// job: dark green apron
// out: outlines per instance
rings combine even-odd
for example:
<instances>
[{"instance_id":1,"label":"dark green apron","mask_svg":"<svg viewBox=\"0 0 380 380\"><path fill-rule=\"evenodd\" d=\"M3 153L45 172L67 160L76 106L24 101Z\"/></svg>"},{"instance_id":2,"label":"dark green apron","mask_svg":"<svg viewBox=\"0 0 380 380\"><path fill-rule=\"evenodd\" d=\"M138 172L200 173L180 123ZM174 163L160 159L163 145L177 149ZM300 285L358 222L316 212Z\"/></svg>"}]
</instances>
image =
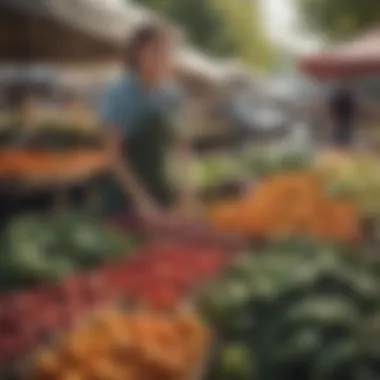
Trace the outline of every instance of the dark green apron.
<instances>
[{"instance_id":1,"label":"dark green apron","mask_svg":"<svg viewBox=\"0 0 380 380\"><path fill-rule=\"evenodd\" d=\"M151 111L146 114L134 133L130 137L126 138L122 145L123 155L131 165L135 174L140 182L156 202L163 207L170 205L173 200L174 194L173 190L169 183L166 173L166 158L173 140L171 128L165 117L158 111ZM131 201L112 175L109 175L102 180L101 187L102 208L104 213L111 215L133 210L133 206Z\"/></svg>"}]
</instances>

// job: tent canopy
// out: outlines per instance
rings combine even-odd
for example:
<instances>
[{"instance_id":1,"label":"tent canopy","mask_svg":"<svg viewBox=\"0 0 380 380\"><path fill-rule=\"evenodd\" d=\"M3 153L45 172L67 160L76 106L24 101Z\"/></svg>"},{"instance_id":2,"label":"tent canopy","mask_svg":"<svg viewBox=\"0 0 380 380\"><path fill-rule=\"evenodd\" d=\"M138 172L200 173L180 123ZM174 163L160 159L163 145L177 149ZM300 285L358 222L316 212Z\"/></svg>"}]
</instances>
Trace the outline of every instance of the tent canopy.
<instances>
[{"instance_id":1,"label":"tent canopy","mask_svg":"<svg viewBox=\"0 0 380 380\"><path fill-rule=\"evenodd\" d=\"M29 63L61 63L90 64L95 62L110 64L120 59L125 41L129 34L141 23L159 20L158 16L148 10L140 8L123 0L6 0L0 0L0 57L3 61ZM212 58L186 45L182 38L177 58L177 66L179 73L208 83L219 83L233 73L224 62Z\"/></svg>"},{"instance_id":2,"label":"tent canopy","mask_svg":"<svg viewBox=\"0 0 380 380\"><path fill-rule=\"evenodd\" d=\"M142 10L131 4L114 1L80 0L18 0L2 0L1 8L7 8L16 11L22 12L31 17L36 16L43 16L48 17L58 22L77 29L87 34L95 36L100 39L114 43L123 41L129 32L137 25L142 22L155 19L154 14L146 10Z\"/></svg>"},{"instance_id":3,"label":"tent canopy","mask_svg":"<svg viewBox=\"0 0 380 380\"><path fill-rule=\"evenodd\" d=\"M354 77L364 75L376 73L380 73L380 29L376 29L353 41L345 43L330 50L306 57L301 60L301 70L307 74L322 79L326 79Z\"/></svg>"},{"instance_id":4,"label":"tent canopy","mask_svg":"<svg viewBox=\"0 0 380 380\"><path fill-rule=\"evenodd\" d=\"M105 61L120 54L120 49L128 35L141 23L157 19L151 12L142 10L126 3L120 2L88 0L0 0L0 54L2 61L25 62L68 62L77 63L87 61L101 60Z\"/></svg>"}]
</instances>

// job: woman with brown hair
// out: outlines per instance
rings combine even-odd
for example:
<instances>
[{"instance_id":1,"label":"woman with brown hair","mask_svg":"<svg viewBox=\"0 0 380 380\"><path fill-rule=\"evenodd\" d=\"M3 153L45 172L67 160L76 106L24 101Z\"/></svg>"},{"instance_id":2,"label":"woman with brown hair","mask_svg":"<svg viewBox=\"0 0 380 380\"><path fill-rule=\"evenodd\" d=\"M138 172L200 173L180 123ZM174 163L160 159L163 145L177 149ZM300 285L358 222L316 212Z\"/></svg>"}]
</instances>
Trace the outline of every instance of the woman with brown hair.
<instances>
[{"instance_id":1,"label":"woman with brown hair","mask_svg":"<svg viewBox=\"0 0 380 380\"><path fill-rule=\"evenodd\" d=\"M190 204L192 200L192 192L188 184L184 165L182 172L183 181L177 194L168 179L165 166L167 154L174 149L185 165L187 164L188 152L183 126L178 124L182 118L182 100L178 89L171 81L171 61L173 48L171 35L167 29L157 25L147 25L137 30L128 44L126 52L126 72L114 83L109 86L102 102L100 117L106 137L107 148L113 159L112 175L104 181L102 191L104 208L107 213L118 213L132 209L145 226L153 227L168 221L173 214L173 206L177 204Z\"/></svg>"}]
</instances>

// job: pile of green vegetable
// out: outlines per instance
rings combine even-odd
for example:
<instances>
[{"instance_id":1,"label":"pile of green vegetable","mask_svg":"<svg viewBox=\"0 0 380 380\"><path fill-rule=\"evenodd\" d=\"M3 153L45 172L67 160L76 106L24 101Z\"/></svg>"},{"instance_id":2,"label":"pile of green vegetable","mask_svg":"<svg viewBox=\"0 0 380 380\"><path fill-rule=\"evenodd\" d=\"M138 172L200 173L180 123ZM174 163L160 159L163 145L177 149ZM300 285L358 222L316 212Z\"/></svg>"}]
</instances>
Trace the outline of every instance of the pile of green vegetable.
<instances>
[{"instance_id":1,"label":"pile of green vegetable","mask_svg":"<svg viewBox=\"0 0 380 380\"><path fill-rule=\"evenodd\" d=\"M87 270L100 264L120 259L130 252L135 243L135 238L126 236L109 228L103 224L89 216L74 213L58 216L23 216L14 219L2 233L0 243L0 290L6 290L28 286L55 279L62 278L77 272Z\"/></svg>"},{"instance_id":2,"label":"pile of green vegetable","mask_svg":"<svg viewBox=\"0 0 380 380\"><path fill-rule=\"evenodd\" d=\"M199 308L219 334L219 342L209 376L209 380L246 380L250 379L267 380L379 380L380 368L380 301L379 264L364 258L365 254L346 247L333 246L303 239L293 239L274 243L258 255L246 257L232 268L227 275L203 294L199 301Z\"/></svg>"},{"instance_id":3,"label":"pile of green vegetable","mask_svg":"<svg viewBox=\"0 0 380 380\"><path fill-rule=\"evenodd\" d=\"M312 157L303 153L292 152L270 153L272 154L264 153L259 153L249 156L246 160L246 169L251 178L258 179L279 173L306 170L312 166Z\"/></svg>"},{"instance_id":4,"label":"pile of green vegetable","mask_svg":"<svg viewBox=\"0 0 380 380\"><path fill-rule=\"evenodd\" d=\"M199 188L208 188L220 185L226 182L237 181L244 179L246 175L243 164L241 159L234 157L219 155L214 156L204 157L194 164L192 170L192 178Z\"/></svg>"},{"instance_id":5,"label":"pile of green vegetable","mask_svg":"<svg viewBox=\"0 0 380 380\"><path fill-rule=\"evenodd\" d=\"M265 177L279 173L306 170L312 167L312 159L311 155L295 152L267 152L244 153L240 156L216 155L205 157L194 163L192 170L192 179L200 189L216 187L225 183L238 182L246 181L251 179L258 180Z\"/></svg>"}]
</instances>

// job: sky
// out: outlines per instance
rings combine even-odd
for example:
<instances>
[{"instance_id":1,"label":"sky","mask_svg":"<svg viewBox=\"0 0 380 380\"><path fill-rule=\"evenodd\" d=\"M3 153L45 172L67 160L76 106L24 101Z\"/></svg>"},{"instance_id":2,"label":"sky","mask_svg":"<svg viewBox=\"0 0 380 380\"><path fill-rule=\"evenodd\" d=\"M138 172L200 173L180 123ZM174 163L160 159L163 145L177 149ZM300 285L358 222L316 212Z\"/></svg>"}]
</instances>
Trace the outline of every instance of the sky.
<instances>
[{"instance_id":1,"label":"sky","mask_svg":"<svg viewBox=\"0 0 380 380\"><path fill-rule=\"evenodd\" d=\"M315 51L319 45L317 39L310 36L306 36L304 30L301 34L300 30L300 18L296 11L293 0L260 0L263 12L263 23L269 36L278 44L292 51L292 52L301 54Z\"/></svg>"}]
</instances>

